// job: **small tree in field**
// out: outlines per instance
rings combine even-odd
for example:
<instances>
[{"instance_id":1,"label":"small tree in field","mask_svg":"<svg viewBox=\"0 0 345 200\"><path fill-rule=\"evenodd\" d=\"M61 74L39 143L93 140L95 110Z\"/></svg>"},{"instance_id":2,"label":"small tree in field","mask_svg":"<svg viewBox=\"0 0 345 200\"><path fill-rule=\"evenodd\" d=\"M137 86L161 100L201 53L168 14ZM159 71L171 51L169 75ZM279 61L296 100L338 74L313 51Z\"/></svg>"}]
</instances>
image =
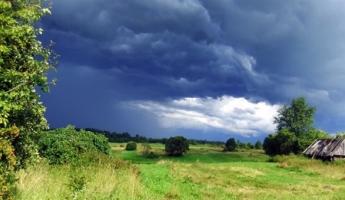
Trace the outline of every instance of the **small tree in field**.
<instances>
[{"instance_id":1,"label":"small tree in field","mask_svg":"<svg viewBox=\"0 0 345 200\"><path fill-rule=\"evenodd\" d=\"M234 138L229 138L226 142L225 144L224 151L234 151L236 149L237 145L237 144Z\"/></svg>"},{"instance_id":2,"label":"small tree in field","mask_svg":"<svg viewBox=\"0 0 345 200\"><path fill-rule=\"evenodd\" d=\"M264 142L263 147L266 153L270 155L296 153L300 153L316 139L323 138L327 136L325 132L318 130L313 127L313 117L315 112L315 108L308 105L306 101L303 97L301 97L292 100L291 104L288 106L283 106L278 112L278 116L276 117L274 122L277 124L277 133L267 137Z\"/></svg>"},{"instance_id":3,"label":"small tree in field","mask_svg":"<svg viewBox=\"0 0 345 200\"><path fill-rule=\"evenodd\" d=\"M313 127L313 123L314 121L313 117L316 110L315 108L308 105L306 101L303 97L298 97L300 98L293 99L290 106L283 106L278 112L278 116L276 117L274 122L277 124L277 130L279 131L283 129L287 129L288 131L293 133L298 137L299 137L305 134L308 134Z\"/></svg>"},{"instance_id":4,"label":"small tree in field","mask_svg":"<svg viewBox=\"0 0 345 200\"><path fill-rule=\"evenodd\" d=\"M189 150L189 144L186 138L185 138L181 136L174 136L176 137L171 137L166 141L165 146L165 152L166 152L168 156L181 156Z\"/></svg>"},{"instance_id":5,"label":"small tree in field","mask_svg":"<svg viewBox=\"0 0 345 200\"><path fill-rule=\"evenodd\" d=\"M42 29L33 27L40 18L46 14L50 13L49 9L42 7L41 1L35 0L1 0L0 3L0 104L0 199L13 199L14 186L14 171L19 168L24 166L33 155L37 155L37 150L33 142L33 137L41 130L47 128L47 123L44 116L45 108L41 103L39 96L34 89L40 88L44 91L48 91L48 83L46 73L52 67L51 56L51 51L43 47L37 37L42 34Z\"/></svg>"}]
</instances>

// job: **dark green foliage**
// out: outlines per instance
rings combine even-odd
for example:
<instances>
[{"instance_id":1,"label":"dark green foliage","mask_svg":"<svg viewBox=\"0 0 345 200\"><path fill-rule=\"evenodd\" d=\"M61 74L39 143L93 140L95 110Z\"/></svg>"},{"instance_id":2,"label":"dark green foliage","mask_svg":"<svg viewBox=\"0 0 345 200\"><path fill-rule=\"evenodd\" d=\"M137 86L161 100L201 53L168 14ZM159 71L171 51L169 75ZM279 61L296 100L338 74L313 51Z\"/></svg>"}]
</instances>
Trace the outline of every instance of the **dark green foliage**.
<instances>
[{"instance_id":1,"label":"dark green foliage","mask_svg":"<svg viewBox=\"0 0 345 200\"><path fill-rule=\"evenodd\" d=\"M224 151L234 151L236 149L237 145L237 144L234 138L229 138L226 142L225 144Z\"/></svg>"},{"instance_id":2,"label":"dark green foliage","mask_svg":"<svg viewBox=\"0 0 345 200\"><path fill-rule=\"evenodd\" d=\"M254 149L254 145L251 143L249 142L246 144L247 148L248 149Z\"/></svg>"},{"instance_id":3,"label":"dark green foliage","mask_svg":"<svg viewBox=\"0 0 345 200\"><path fill-rule=\"evenodd\" d=\"M263 146L266 153L270 155L283 154L296 153L300 153L314 141L314 140L326 137L328 135L324 132L313 128L313 117L315 112L315 108L308 105L304 98L300 97L302 98L297 98L292 101L290 106L284 106L279 110L278 115L275 119L275 123L277 124L277 131L279 132L273 135L269 135L265 140Z\"/></svg>"},{"instance_id":4,"label":"dark green foliage","mask_svg":"<svg viewBox=\"0 0 345 200\"><path fill-rule=\"evenodd\" d=\"M246 149L247 147L247 145L239 140L237 140L236 143L237 146L236 147L240 149Z\"/></svg>"},{"instance_id":5,"label":"dark green foliage","mask_svg":"<svg viewBox=\"0 0 345 200\"><path fill-rule=\"evenodd\" d=\"M78 175L76 171L74 175L73 173L70 177L69 188L74 192L78 192L84 189L86 184L86 180L85 176L79 175Z\"/></svg>"},{"instance_id":6,"label":"dark green foliage","mask_svg":"<svg viewBox=\"0 0 345 200\"><path fill-rule=\"evenodd\" d=\"M90 154L96 152L100 152L105 154L109 154L110 148L108 141L103 135L95 134L91 132L82 130L78 131L71 127L67 127L65 128L57 129L49 131L43 132L37 142L39 149L40 155L48 159L51 164L55 164L72 163L82 158L84 154Z\"/></svg>"},{"instance_id":7,"label":"dark green foliage","mask_svg":"<svg viewBox=\"0 0 345 200\"><path fill-rule=\"evenodd\" d=\"M255 149L262 149L263 148L262 145L261 141L257 141L254 146Z\"/></svg>"},{"instance_id":8,"label":"dark green foliage","mask_svg":"<svg viewBox=\"0 0 345 200\"><path fill-rule=\"evenodd\" d=\"M136 143L131 141L132 142L128 142L125 149L128 151L133 151L137 149L137 144Z\"/></svg>"},{"instance_id":9,"label":"dark green foliage","mask_svg":"<svg viewBox=\"0 0 345 200\"><path fill-rule=\"evenodd\" d=\"M36 160L37 150L32 140L33 135L37 134L41 130L47 128L47 123L44 116L45 108L40 101L39 95L37 94L36 89L42 89L45 93L48 89L49 82L46 75L47 71L54 65L50 49L42 46L38 39L44 30L35 27L35 24L46 14L50 13L49 9L45 8L40 3L44 1L30 0L0 0L0 173L0 199L12 199L13 195L14 181L13 177L16 170L24 167L32 161Z\"/></svg>"},{"instance_id":10,"label":"dark green foliage","mask_svg":"<svg viewBox=\"0 0 345 200\"><path fill-rule=\"evenodd\" d=\"M86 186L86 177L75 172L76 173L74 173L70 175L70 180L68 185L70 190L71 190L72 194L72 199L78 199L78 194L84 190Z\"/></svg>"},{"instance_id":11,"label":"dark green foliage","mask_svg":"<svg viewBox=\"0 0 345 200\"><path fill-rule=\"evenodd\" d=\"M278 111L278 115L275 119L275 123L277 124L277 130L287 129L288 131L293 133L298 137L309 132L313 127L313 121L314 114L316 110L315 108L308 105L306 101L303 97L293 99L290 106L284 106Z\"/></svg>"},{"instance_id":12,"label":"dark green foliage","mask_svg":"<svg viewBox=\"0 0 345 200\"><path fill-rule=\"evenodd\" d=\"M283 130L278 131L278 133L273 135L269 135L264 141L263 145L263 149L264 149L266 154L270 155L285 154L296 153L300 152L299 145L297 138L294 134L290 132L286 129L281 129Z\"/></svg>"},{"instance_id":13,"label":"dark green foliage","mask_svg":"<svg viewBox=\"0 0 345 200\"><path fill-rule=\"evenodd\" d=\"M167 138L148 138L144 136L137 135L133 136L130 134L126 132L121 133L117 132L113 132L91 128L85 128L85 130L104 135L109 139L109 142L119 143L123 143L127 142L132 141L139 143L160 143L165 144L167 140ZM189 144L197 145L200 144L223 145L223 142L219 141L199 140L195 139L190 139L188 140Z\"/></svg>"},{"instance_id":14,"label":"dark green foliage","mask_svg":"<svg viewBox=\"0 0 345 200\"><path fill-rule=\"evenodd\" d=\"M181 156L189 150L189 144L186 138L185 138L181 136L174 136L176 137L171 137L166 141L165 146L165 151L168 156Z\"/></svg>"}]
</instances>

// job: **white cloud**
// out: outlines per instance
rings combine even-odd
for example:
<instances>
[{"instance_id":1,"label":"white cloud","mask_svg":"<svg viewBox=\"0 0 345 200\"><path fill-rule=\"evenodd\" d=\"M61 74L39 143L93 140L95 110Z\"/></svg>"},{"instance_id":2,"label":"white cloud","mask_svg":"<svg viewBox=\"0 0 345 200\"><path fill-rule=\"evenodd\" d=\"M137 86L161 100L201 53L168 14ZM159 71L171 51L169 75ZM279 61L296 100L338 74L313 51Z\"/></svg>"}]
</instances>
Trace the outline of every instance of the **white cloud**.
<instances>
[{"instance_id":1,"label":"white cloud","mask_svg":"<svg viewBox=\"0 0 345 200\"><path fill-rule=\"evenodd\" d=\"M164 128L174 128L199 129L211 131L214 129L233 134L239 134L244 136L255 135L262 133L270 133L274 131L275 127L273 123L274 117L281 105L273 105L266 102L254 102L246 99L229 96L221 96L223 97L213 98L209 97L205 98L184 98L172 100L166 102L144 101L135 101L130 103L131 106L150 112L157 116L159 124Z\"/></svg>"}]
</instances>

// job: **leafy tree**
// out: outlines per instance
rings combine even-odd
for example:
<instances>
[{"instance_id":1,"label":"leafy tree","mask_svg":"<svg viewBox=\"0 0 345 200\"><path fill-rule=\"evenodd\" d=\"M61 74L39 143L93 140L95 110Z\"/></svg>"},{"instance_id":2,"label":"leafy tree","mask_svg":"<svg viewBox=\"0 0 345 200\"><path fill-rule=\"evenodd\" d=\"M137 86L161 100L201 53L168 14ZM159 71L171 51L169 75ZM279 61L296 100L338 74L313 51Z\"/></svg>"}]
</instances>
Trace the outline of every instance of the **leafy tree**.
<instances>
[{"instance_id":1,"label":"leafy tree","mask_svg":"<svg viewBox=\"0 0 345 200\"><path fill-rule=\"evenodd\" d=\"M313 128L309 130L310 131L298 137L298 141L299 151L303 151L304 150L314 141L318 139L329 138L330 136L325 132L321 130L314 128Z\"/></svg>"},{"instance_id":2,"label":"leafy tree","mask_svg":"<svg viewBox=\"0 0 345 200\"><path fill-rule=\"evenodd\" d=\"M49 9L43 7L39 0L1 0L0 4L0 107L0 174L0 198L9 199L13 197L12 193L14 180L13 176L14 170L24 166L34 155L37 155L37 151L34 147L32 140L33 136L41 129L47 128L47 123L44 116L45 108L41 103L39 97L35 89L40 87L43 91L47 91L49 84L45 73L53 66L50 49L44 48L37 38L42 34L42 29L33 26L44 15L50 13Z\"/></svg>"},{"instance_id":3,"label":"leafy tree","mask_svg":"<svg viewBox=\"0 0 345 200\"><path fill-rule=\"evenodd\" d=\"M174 136L176 137L171 137L166 141L165 146L165 152L170 156L181 156L189 150L189 144L186 138L185 138L181 136Z\"/></svg>"},{"instance_id":4,"label":"leafy tree","mask_svg":"<svg viewBox=\"0 0 345 200\"><path fill-rule=\"evenodd\" d=\"M262 149L262 145L261 141L258 140L255 144L255 146L254 144L255 149Z\"/></svg>"},{"instance_id":5,"label":"leafy tree","mask_svg":"<svg viewBox=\"0 0 345 200\"><path fill-rule=\"evenodd\" d=\"M234 151L236 149L237 145L237 144L234 138L229 138L226 142L225 144L224 151Z\"/></svg>"},{"instance_id":6,"label":"leafy tree","mask_svg":"<svg viewBox=\"0 0 345 200\"><path fill-rule=\"evenodd\" d=\"M303 97L293 99L290 106L283 106L278 112L278 116L276 117L274 122L277 124L277 130L279 131L283 129L287 129L289 131L293 133L298 137L309 132L313 127L313 120L314 114L316 110L315 108L308 105L306 101Z\"/></svg>"},{"instance_id":7,"label":"leafy tree","mask_svg":"<svg viewBox=\"0 0 345 200\"><path fill-rule=\"evenodd\" d=\"M264 149L267 153L271 155L278 154L299 153L302 151L316 139L327 137L327 135L325 132L318 130L313 127L315 108L307 104L306 100L302 97L293 99L290 106L283 106L278 112L278 116L276 117L274 122L277 124L277 129L278 133L274 135L271 135L265 139L264 145Z\"/></svg>"}]
</instances>

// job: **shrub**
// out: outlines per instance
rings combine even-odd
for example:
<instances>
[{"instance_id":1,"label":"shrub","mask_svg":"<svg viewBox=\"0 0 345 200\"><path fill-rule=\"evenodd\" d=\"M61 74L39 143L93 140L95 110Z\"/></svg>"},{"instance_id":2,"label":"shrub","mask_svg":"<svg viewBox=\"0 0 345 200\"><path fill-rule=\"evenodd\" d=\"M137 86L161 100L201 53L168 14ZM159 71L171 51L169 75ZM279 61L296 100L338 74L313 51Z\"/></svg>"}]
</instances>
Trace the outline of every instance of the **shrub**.
<instances>
[{"instance_id":1,"label":"shrub","mask_svg":"<svg viewBox=\"0 0 345 200\"><path fill-rule=\"evenodd\" d=\"M224 151L234 151L236 149L237 145L237 144L234 138L229 138L226 142L225 144Z\"/></svg>"},{"instance_id":2,"label":"shrub","mask_svg":"<svg viewBox=\"0 0 345 200\"><path fill-rule=\"evenodd\" d=\"M133 151L137 149L137 144L134 142L128 142L125 149L128 151Z\"/></svg>"},{"instance_id":3,"label":"shrub","mask_svg":"<svg viewBox=\"0 0 345 200\"><path fill-rule=\"evenodd\" d=\"M1 138L5 135L10 136L12 136L8 138L14 139L18 137L19 133L19 129L15 127L7 129L4 129L4 132L0 132L0 199L12 199L12 195L14 194L15 188L15 174L16 162L15 149L12 145L11 142L7 141L7 138Z\"/></svg>"},{"instance_id":4,"label":"shrub","mask_svg":"<svg viewBox=\"0 0 345 200\"><path fill-rule=\"evenodd\" d=\"M47 158L50 164L56 164L71 163L79 160L85 156L83 155L99 152L106 154L110 154L110 147L107 139L102 135L95 134L91 132L82 130L78 131L73 127L69 126L69 127L43 132L41 133L37 143L39 148L39 152L41 156Z\"/></svg>"},{"instance_id":5,"label":"shrub","mask_svg":"<svg viewBox=\"0 0 345 200\"><path fill-rule=\"evenodd\" d=\"M262 143L259 141L257 141L254 146L256 150L257 149L262 149Z\"/></svg>"},{"instance_id":6,"label":"shrub","mask_svg":"<svg viewBox=\"0 0 345 200\"><path fill-rule=\"evenodd\" d=\"M142 155L147 158L151 159L159 157L152 151L152 150L151 146L149 144L145 143L141 146L143 146Z\"/></svg>"},{"instance_id":7,"label":"shrub","mask_svg":"<svg viewBox=\"0 0 345 200\"><path fill-rule=\"evenodd\" d=\"M277 134L273 135L269 135L264 141L263 147L265 151L265 153L272 156L273 155L284 154L286 155L291 153L295 153L295 154L299 152L299 145L297 137L286 129L281 129Z\"/></svg>"},{"instance_id":8,"label":"shrub","mask_svg":"<svg viewBox=\"0 0 345 200\"><path fill-rule=\"evenodd\" d=\"M254 145L252 143L248 142L246 145L247 148L250 149L254 149Z\"/></svg>"},{"instance_id":9,"label":"shrub","mask_svg":"<svg viewBox=\"0 0 345 200\"><path fill-rule=\"evenodd\" d=\"M86 186L86 177L82 175L75 173L71 175L70 176L70 180L68 186L72 193L72 199L78 199L78 194L85 190Z\"/></svg>"},{"instance_id":10,"label":"shrub","mask_svg":"<svg viewBox=\"0 0 345 200\"><path fill-rule=\"evenodd\" d=\"M189 148L189 144L186 138L185 138L181 136L177 136L175 137L171 137L166 141L165 146L165 152L166 152L168 156L181 156L185 153L186 153Z\"/></svg>"}]
</instances>

